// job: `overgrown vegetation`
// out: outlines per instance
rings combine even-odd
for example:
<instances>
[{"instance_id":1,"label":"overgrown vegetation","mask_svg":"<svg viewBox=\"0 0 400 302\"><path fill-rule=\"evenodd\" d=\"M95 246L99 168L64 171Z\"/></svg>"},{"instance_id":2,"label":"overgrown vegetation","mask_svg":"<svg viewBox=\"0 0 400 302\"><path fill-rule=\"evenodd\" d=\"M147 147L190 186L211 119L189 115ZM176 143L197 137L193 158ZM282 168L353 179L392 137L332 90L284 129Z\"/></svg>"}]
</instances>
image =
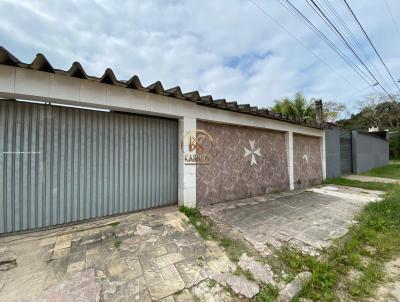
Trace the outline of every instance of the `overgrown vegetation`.
<instances>
[{"instance_id":1,"label":"overgrown vegetation","mask_svg":"<svg viewBox=\"0 0 400 302\"><path fill-rule=\"evenodd\" d=\"M235 275L243 276L248 280L252 281L256 281L256 280L253 275L249 270L244 270L240 267L237 267L235 273Z\"/></svg>"},{"instance_id":2,"label":"overgrown vegetation","mask_svg":"<svg viewBox=\"0 0 400 302\"><path fill-rule=\"evenodd\" d=\"M117 239L114 241L114 245L116 249L120 249L119 248L121 244L121 240L119 239Z\"/></svg>"},{"instance_id":3,"label":"overgrown vegetation","mask_svg":"<svg viewBox=\"0 0 400 302\"><path fill-rule=\"evenodd\" d=\"M189 208L184 206L180 206L180 211L184 213L188 218L190 223L194 226L201 237L206 240L213 240L217 242L221 247L223 247L227 255L232 262L237 263L243 253L247 253L249 255L254 255L254 252L248 248L248 247L242 240L238 240L231 237L225 233L220 231L211 220L206 218L202 216L197 208Z\"/></svg>"},{"instance_id":4,"label":"overgrown vegetation","mask_svg":"<svg viewBox=\"0 0 400 302\"><path fill-rule=\"evenodd\" d=\"M183 206L180 206L180 211L185 214L188 218L190 223L194 226L201 237L205 240L207 240L214 239L215 235L213 231L211 226L212 222L207 221L207 223L205 220L201 215L198 209L196 208L191 208Z\"/></svg>"},{"instance_id":5,"label":"overgrown vegetation","mask_svg":"<svg viewBox=\"0 0 400 302\"><path fill-rule=\"evenodd\" d=\"M260 291L253 299L254 301L259 302L271 302L275 301L278 296L279 292L279 290L275 285L269 284L265 286L260 290Z\"/></svg>"}]
</instances>

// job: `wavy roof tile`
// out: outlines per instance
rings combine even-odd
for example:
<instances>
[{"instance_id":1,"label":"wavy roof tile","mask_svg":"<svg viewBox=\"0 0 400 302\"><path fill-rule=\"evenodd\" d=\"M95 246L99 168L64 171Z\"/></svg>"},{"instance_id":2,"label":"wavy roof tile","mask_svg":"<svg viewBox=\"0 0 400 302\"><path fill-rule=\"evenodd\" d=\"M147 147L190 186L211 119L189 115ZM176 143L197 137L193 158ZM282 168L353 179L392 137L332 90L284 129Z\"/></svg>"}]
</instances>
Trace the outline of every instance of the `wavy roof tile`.
<instances>
[{"instance_id":1,"label":"wavy roof tile","mask_svg":"<svg viewBox=\"0 0 400 302\"><path fill-rule=\"evenodd\" d=\"M142 85L140 80L137 75L132 76L128 81L118 80L115 75L112 69L107 68L102 76L99 78L87 75L81 64L75 61L68 70L61 70L53 68L45 56L39 53L32 63L23 63L6 49L0 45L0 65L6 65L58 74L66 76L89 80L111 85L122 87L129 89L133 89L184 100L195 102L199 105L247 114L293 123L310 127L322 129L324 126L315 122L284 115L266 109L262 109L248 104L237 104L237 102L230 102L223 99L216 99L215 101L211 95L201 96L198 91L194 91L183 93L179 86L174 87L169 89L165 89L160 81L158 81L146 87Z\"/></svg>"}]
</instances>

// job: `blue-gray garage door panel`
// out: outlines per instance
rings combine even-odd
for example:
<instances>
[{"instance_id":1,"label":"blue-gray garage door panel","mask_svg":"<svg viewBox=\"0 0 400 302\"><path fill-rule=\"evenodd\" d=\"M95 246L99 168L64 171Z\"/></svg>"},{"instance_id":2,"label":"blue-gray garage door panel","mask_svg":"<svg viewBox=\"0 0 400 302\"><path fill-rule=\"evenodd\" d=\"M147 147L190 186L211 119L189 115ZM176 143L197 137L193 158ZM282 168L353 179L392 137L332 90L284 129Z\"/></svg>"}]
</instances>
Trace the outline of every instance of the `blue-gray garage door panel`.
<instances>
[{"instance_id":1,"label":"blue-gray garage door panel","mask_svg":"<svg viewBox=\"0 0 400 302\"><path fill-rule=\"evenodd\" d=\"M0 233L6 233L52 226L104 216L172 204L177 202L178 125L176 120L120 113L110 113L53 106L0 100Z\"/></svg>"}]
</instances>

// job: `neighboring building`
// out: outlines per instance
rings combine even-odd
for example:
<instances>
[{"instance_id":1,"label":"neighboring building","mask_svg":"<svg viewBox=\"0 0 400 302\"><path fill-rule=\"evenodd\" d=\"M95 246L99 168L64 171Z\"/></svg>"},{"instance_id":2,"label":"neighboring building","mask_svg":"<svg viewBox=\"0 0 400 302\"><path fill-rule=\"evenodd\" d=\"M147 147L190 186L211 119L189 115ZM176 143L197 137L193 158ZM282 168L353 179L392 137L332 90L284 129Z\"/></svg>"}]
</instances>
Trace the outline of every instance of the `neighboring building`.
<instances>
[{"instance_id":1,"label":"neighboring building","mask_svg":"<svg viewBox=\"0 0 400 302\"><path fill-rule=\"evenodd\" d=\"M164 89L160 81L144 88L136 75L128 81L118 81L111 70L107 69L101 78L89 77L78 62L67 71L54 69L43 55L38 55L31 64L22 63L5 49L0 47L0 98L0 137L0 234L52 226L177 203L188 206L203 205L266 194L275 191L290 190L321 183L325 177L325 133L320 124L307 122L276 114L264 109L199 95L197 91L182 93L179 87ZM68 105L96 108L103 111L64 107ZM46 104L29 103L23 100L45 102Z\"/></svg>"}]
</instances>

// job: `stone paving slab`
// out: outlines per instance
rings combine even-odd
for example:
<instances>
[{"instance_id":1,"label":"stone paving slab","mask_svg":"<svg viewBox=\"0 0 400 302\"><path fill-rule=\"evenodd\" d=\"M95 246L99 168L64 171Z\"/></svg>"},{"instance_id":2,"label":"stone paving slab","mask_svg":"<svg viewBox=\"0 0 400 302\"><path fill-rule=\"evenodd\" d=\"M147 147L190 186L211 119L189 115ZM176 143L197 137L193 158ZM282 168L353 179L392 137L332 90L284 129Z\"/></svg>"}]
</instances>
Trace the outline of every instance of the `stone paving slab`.
<instances>
[{"instance_id":1,"label":"stone paving slab","mask_svg":"<svg viewBox=\"0 0 400 302\"><path fill-rule=\"evenodd\" d=\"M41 299L44 302L58 302L79 301L83 301L98 302L100 299L100 292L101 288L100 284L95 282L95 276L94 269L92 268L80 272L62 282L56 284L47 289L44 295Z\"/></svg>"},{"instance_id":2,"label":"stone paving slab","mask_svg":"<svg viewBox=\"0 0 400 302\"><path fill-rule=\"evenodd\" d=\"M273 273L271 269L268 265L264 265L250 257L249 257L245 254L243 254L240 259L241 260L237 263L243 270L247 270L250 271L255 280L263 284L275 284L275 280L273 278Z\"/></svg>"},{"instance_id":3,"label":"stone paving slab","mask_svg":"<svg viewBox=\"0 0 400 302\"><path fill-rule=\"evenodd\" d=\"M268 244L278 247L285 243L290 244L316 255L321 248L329 246L334 238L342 236L347 232L347 228L354 222L354 217L363 206L369 202L378 200L383 193L378 191L373 191L337 186L324 186L307 190L248 199L212 205L201 208L202 214L208 216L217 221L238 229L251 244L259 251L265 254L269 254Z\"/></svg>"},{"instance_id":4,"label":"stone paving slab","mask_svg":"<svg viewBox=\"0 0 400 302\"><path fill-rule=\"evenodd\" d=\"M81 301L176 301L185 301L185 296L180 293L189 288L190 299L204 301L193 293L195 288L204 297L209 297L212 289L200 284L210 277L207 271L218 273L234 272L235 267L229 260L221 248L213 242L203 241L192 226L187 222L187 218L174 207L168 207L76 225L55 230L32 233L10 237L0 238L0 258L5 262L15 262L16 266L3 266L4 270L0 270L0 301ZM228 301L229 294L222 286L216 292L225 299L216 301Z\"/></svg>"},{"instance_id":5,"label":"stone paving slab","mask_svg":"<svg viewBox=\"0 0 400 302\"><path fill-rule=\"evenodd\" d=\"M246 297L247 298L251 298L256 295L259 291L259 286L256 282L247 280L247 279L242 276L238 276L230 273L225 273L221 274L214 274L212 277L214 280L220 282L220 283L230 287L233 291Z\"/></svg>"}]
</instances>

